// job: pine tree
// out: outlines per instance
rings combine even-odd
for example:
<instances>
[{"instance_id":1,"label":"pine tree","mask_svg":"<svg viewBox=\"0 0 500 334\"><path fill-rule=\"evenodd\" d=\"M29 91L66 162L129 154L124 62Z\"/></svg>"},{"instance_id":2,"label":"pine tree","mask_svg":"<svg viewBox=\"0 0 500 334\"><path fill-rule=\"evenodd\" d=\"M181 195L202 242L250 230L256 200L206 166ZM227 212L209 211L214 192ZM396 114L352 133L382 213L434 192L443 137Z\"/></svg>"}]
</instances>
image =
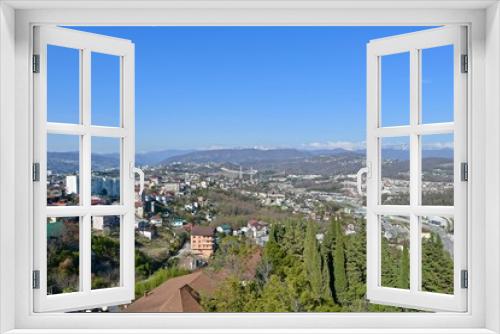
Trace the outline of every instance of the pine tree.
<instances>
[{"instance_id":1,"label":"pine tree","mask_svg":"<svg viewBox=\"0 0 500 334\"><path fill-rule=\"evenodd\" d=\"M317 229L314 222L309 222L307 226L305 239L303 256L304 260L305 268L307 276L310 286L312 295L314 299L319 300L322 294L322 263L318 245L316 238L316 233Z\"/></svg>"},{"instance_id":2,"label":"pine tree","mask_svg":"<svg viewBox=\"0 0 500 334\"><path fill-rule=\"evenodd\" d=\"M422 291L445 293L449 294L453 293L453 260L449 252L445 249L442 241L440 237L437 233L432 233L430 238L422 240Z\"/></svg>"},{"instance_id":3,"label":"pine tree","mask_svg":"<svg viewBox=\"0 0 500 334\"><path fill-rule=\"evenodd\" d=\"M410 265L409 248L407 244L408 243L404 243L400 266L399 285L400 288L405 289L409 289L409 275Z\"/></svg>"},{"instance_id":4,"label":"pine tree","mask_svg":"<svg viewBox=\"0 0 500 334\"><path fill-rule=\"evenodd\" d=\"M344 241L344 237L341 225L338 221L337 223L336 230L336 241L334 253L334 279L335 297L337 302L342 302L344 293L347 289L347 280L345 266L345 258Z\"/></svg>"}]
</instances>

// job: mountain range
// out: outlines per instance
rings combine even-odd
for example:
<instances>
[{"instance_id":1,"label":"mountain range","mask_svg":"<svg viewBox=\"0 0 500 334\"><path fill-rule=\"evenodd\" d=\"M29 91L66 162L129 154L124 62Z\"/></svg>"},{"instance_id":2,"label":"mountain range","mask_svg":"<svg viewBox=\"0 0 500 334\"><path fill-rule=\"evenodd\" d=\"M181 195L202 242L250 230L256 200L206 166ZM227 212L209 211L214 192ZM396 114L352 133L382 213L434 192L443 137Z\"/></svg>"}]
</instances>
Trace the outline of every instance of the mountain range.
<instances>
[{"instance_id":1,"label":"mountain range","mask_svg":"<svg viewBox=\"0 0 500 334\"><path fill-rule=\"evenodd\" d=\"M348 151L343 149L321 150L275 149L266 149L244 148L240 149L190 150L165 150L136 154L136 165L141 166L152 166L195 163L202 164L240 165L244 168L254 168L258 170L286 170L290 173L325 174L350 173L357 170L364 164L365 156L365 150ZM48 152L48 169L55 173L67 173L75 171L78 167L79 156L78 152ZM119 164L119 157L118 154L92 154L92 170L103 170L111 168L116 168ZM425 150L421 153L424 159L447 163L453 156L452 149L445 149ZM384 160L392 160L399 161L399 165L405 166L409 156L409 150L388 148L382 150L382 156Z\"/></svg>"}]
</instances>

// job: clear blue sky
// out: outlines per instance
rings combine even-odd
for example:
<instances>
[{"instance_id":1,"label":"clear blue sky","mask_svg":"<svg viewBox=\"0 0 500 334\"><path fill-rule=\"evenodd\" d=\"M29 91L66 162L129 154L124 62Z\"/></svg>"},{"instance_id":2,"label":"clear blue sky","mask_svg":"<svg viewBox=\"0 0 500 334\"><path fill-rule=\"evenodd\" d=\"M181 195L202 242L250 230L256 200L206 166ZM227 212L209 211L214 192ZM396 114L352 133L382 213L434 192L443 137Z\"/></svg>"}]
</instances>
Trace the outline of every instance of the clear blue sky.
<instances>
[{"instance_id":1,"label":"clear blue sky","mask_svg":"<svg viewBox=\"0 0 500 334\"><path fill-rule=\"evenodd\" d=\"M135 44L136 56L136 134L138 152L165 149L188 149L222 147L296 147L300 148L357 147L365 140L366 44L372 39L425 29L421 27L86 27L78 29L132 40ZM448 47L424 52L423 89L424 122L448 120L452 107L451 67L442 66L451 54ZM78 92L76 69L77 59L68 52L54 52L49 62L49 120L73 121L69 106L77 106ZM383 85L384 97L384 125L399 124L407 119L408 105L408 61L403 54L382 60L384 79ZM111 56L94 55L93 60L93 119L100 124L111 125L115 123L118 103L117 78L117 62ZM63 150L64 142L53 144L55 150Z\"/></svg>"}]
</instances>

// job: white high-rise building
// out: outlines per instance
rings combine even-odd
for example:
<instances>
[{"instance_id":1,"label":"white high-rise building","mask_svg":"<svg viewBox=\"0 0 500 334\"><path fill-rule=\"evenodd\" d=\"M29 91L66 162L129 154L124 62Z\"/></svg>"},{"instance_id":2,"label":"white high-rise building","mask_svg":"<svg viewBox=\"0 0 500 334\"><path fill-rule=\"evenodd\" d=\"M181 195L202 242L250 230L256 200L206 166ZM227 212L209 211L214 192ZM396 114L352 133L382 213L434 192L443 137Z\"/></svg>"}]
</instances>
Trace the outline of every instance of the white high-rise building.
<instances>
[{"instance_id":1,"label":"white high-rise building","mask_svg":"<svg viewBox=\"0 0 500 334\"><path fill-rule=\"evenodd\" d=\"M78 192L78 177L75 175L69 175L67 176L66 177L66 181L65 188L66 194L77 194Z\"/></svg>"}]
</instances>

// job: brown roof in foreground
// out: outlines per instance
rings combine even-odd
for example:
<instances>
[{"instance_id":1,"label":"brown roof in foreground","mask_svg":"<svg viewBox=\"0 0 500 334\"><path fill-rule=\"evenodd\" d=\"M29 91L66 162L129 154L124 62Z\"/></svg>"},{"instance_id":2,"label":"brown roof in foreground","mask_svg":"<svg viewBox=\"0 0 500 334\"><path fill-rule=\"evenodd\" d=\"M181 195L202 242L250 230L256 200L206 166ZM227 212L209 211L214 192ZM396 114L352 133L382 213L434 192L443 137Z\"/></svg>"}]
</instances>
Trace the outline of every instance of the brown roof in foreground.
<instances>
[{"instance_id":1,"label":"brown roof in foreground","mask_svg":"<svg viewBox=\"0 0 500 334\"><path fill-rule=\"evenodd\" d=\"M213 227L205 226L194 226L192 229L191 234L195 236L213 236L214 234L214 229Z\"/></svg>"},{"instance_id":2,"label":"brown roof in foreground","mask_svg":"<svg viewBox=\"0 0 500 334\"><path fill-rule=\"evenodd\" d=\"M144 296L138 299L132 303L126 308L125 312L147 312L151 313L160 312L203 312L203 308L200 304L200 294L210 294L216 289L217 279L202 271L198 271L190 274L181 276L168 280Z\"/></svg>"}]
</instances>

